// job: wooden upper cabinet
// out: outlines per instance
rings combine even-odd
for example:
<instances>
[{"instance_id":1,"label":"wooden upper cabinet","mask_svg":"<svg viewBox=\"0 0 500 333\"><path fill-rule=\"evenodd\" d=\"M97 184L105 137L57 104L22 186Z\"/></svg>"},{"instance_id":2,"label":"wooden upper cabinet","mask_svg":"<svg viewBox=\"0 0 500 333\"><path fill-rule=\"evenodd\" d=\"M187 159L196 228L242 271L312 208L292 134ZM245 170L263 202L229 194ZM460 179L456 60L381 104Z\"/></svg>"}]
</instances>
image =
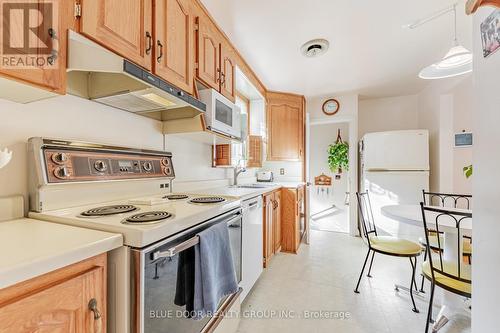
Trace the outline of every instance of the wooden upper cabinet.
<instances>
[{"instance_id":1,"label":"wooden upper cabinet","mask_svg":"<svg viewBox=\"0 0 500 333\"><path fill-rule=\"evenodd\" d=\"M193 75L194 61L194 44L193 21L188 0L155 0L155 32L156 40L155 44L156 48L154 63L154 72L167 81L191 94L193 93L194 73Z\"/></svg>"},{"instance_id":2,"label":"wooden upper cabinet","mask_svg":"<svg viewBox=\"0 0 500 333\"><path fill-rule=\"evenodd\" d=\"M74 6L72 2L68 1L59 1L51 14L58 16L51 20L43 20L43 14L38 16L38 24L32 23L33 26L38 26L37 34L30 33L28 41L24 39L25 36L23 27L23 11L13 11L10 16L9 27L5 21L4 31L9 37L9 41L12 47L19 48L26 44L33 45L37 45L38 51L32 54L25 53L26 56L37 56L43 59L44 66L40 67L30 66L17 68L13 66L9 67L0 66L0 76L26 83L51 91L58 93L65 93L66 87L66 65L67 43L67 28L74 28ZM3 38L0 38L0 54L3 55L4 49ZM21 59L22 56L17 57L17 50L15 54L4 54L8 57L12 56L16 59ZM46 47L50 48L51 54L47 54L41 49ZM50 28L54 33L48 34ZM7 10L7 2L3 9Z\"/></svg>"},{"instance_id":3,"label":"wooden upper cabinet","mask_svg":"<svg viewBox=\"0 0 500 333\"><path fill-rule=\"evenodd\" d=\"M303 159L304 153L304 100L302 96L282 93L268 92L267 97L267 118L268 140L267 159L278 161L299 161Z\"/></svg>"},{"instance_id":4,"label":"wooden upper cabinet","mask_svg":"<svg viewBox=\"0 0 500 333\"><path fill-rule=\"evenodd\" d=\"M197 70L196 72L199 79L213 89L219 90L220 66L220 53L219 48L220 40L219 33L216 28L208 18L197 17L197 23Z\"/></svg>"},{"instance_id":5,"label":"wooden upper cabinet","mask_svg":"<svg viewBox=\"0 0 500 333\"><path fill-rule=\"evenodd\" d=\"M220 66L221 70L220 91L223 95L233 102L235 102L235 71L236 65L234 53L232 48L226 43L220 43Z\"/></svg>"},{"instance_id":6,"label":"wooden upper cabinet","mask_svg":"<svg viewBox=\"0 0 500 333\"><path fill-rule=\"evenodd\" d=\"M152 27L152 0L81 0L81 13L80 32L84 34L102 45L129 60L151 71L152 63L153 34Z\"/></svg>"}]
</instances>

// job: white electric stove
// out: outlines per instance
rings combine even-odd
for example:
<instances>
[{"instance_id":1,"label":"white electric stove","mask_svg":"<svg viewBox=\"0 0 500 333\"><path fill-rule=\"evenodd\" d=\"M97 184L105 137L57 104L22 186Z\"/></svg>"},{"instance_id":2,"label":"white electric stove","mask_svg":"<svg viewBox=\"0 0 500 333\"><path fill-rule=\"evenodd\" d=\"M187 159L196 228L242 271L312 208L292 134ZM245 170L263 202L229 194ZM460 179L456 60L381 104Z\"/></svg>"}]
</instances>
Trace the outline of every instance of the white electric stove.
<instances>
[{"instance_id":1,"label":"white electric stove","mask_svg":"<svg viewBox=\"0 0 500 333\"><path fill-rule=\"evenodd\" d=\"M163 318L151 317L152 312L168 310L174 313L185 309L174 302L178 269L178 259L181 252L192 250L199 240L197 233L218 223L224 223L228 226L232 256L237 277L241 280L241 259L242 213L240 200L231 197L200 195L189 193L172 193L172 181L175 176L171 153L159 151L110 146L99 144L40 138L30 138L29 143L30 211L29 216L37 219L122 234L125 246L109 254L108 287L109 332L158 332L162 331L205 332L211 331L221 322L216 318L229 310L238 299L239 293L227 297L221 304L217 314L197 321L187 317Z\"/></svg>"}]
</instances>

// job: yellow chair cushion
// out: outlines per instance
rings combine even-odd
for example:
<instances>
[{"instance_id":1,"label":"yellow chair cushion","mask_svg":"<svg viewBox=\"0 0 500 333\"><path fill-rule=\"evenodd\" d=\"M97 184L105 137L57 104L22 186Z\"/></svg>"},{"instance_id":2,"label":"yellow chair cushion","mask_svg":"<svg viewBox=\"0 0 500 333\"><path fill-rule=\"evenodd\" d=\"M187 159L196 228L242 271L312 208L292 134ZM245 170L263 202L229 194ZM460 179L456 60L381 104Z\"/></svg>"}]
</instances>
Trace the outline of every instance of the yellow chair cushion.
<instances>
[{"instance_id":1,"label":"yellow chair cushion","mask_svg":"<svg viewBox=\"0 0 500 333\"><path fill-rule=\"evenodd\" d=\"M417 255L421 253L422 249L420 245L416 243L411 241L390 236L370 236L370 242L371 246L374 250L378 250L386 253L395 255L408 256Z\"/></svg>"},{"instance_id":2,"label":"yellow chair cushion","mask_svg":"<svg viewBox=\"0 0 500 333\"><path fill-rule=\"evenodd\" d=\"M436 249L438 249L440 244L442 249L444 246L444 239L443 235L439 236L440 240L438 241L440 242L438 245L437 235L434 233L430 233L429 236L429 240L431 248ZM463 254L468 256L472 255L472 244L470 240L471 239L463 239ZM426 241L425 237L420 237L418 242L424 246L426 246Z\"/></svg>"},{"instance_id":3,"label":"yellow chair cushion","mask_svg":"<svg viewBox=\"0 0 500 333\"><path fill-rule=\"evenodd\" d=\"M439 286L446 289L451 291L455 291L463 295L470 297L471 293L471 282L466 282L455 279L442 274L434 270L435 279L435 283ZM450 274L458 275L457 266L456 262L443 261L443 271ZM461 268L460 277L467 280L471 281L471 265L462 264ZM432 277L431 269L429 261L425 261L422 265L422 273L429 279L433 278ZM439 269L441 268L439 259L433 259L433 263L434 267Z\"/></svg>"}]
</instances>

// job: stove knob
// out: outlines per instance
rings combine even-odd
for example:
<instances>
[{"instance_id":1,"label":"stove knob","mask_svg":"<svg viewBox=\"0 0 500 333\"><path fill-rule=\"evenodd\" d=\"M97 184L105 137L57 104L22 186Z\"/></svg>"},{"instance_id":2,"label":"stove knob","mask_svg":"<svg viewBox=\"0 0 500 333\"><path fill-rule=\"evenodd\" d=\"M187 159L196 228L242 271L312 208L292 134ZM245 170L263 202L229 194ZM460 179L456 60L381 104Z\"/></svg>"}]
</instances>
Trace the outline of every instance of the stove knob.
<instances>
[{"instance_id":1,"label":"stove knob","mask_svg":"<svg viewBox=\"0 0 500 333\"><path fill-rule=\"evenodd\" d=\"M161 161L162 165L165 166L169 166L170 162L171 161L167 158L163 158Z\"/></svg>"},{"instance_id":2,"label":"stove knob","mask_svg":"<svg viewBox=\"0 0 500 333\"><path fill-rule=\"evenodd\" d=\"M53 153L51 157L52 161L57 164L63 164L68 160L68 156L64 153Z\"/></svg>"},{"instance_id":3,"label":"stove knob","mask_svg":"<svg viewBox=\"0 0 500 333\"><path fill-rule=\"evenodd\" d=\"M163 169L165 175L167 176L171 176L172 171L170 167L165 167L164 170Z\"/></svg>"},{"instance_id":4,"label":"stove knob","mask_svg":"<svg viewBox=\"0 0 500 333\"><path fill-rule=\"evenodd\" d=\"M148 172L152 170L153 166L151 162L147 161L143 163L143 166L144 170Z\"/></svg>"},{"instance_id":5,"label":"stove knob","mask_svg":"<svg viewBox=\"0 0 500 333\"><path fill-rule=\"evenodd\" d=\"M107 165L104 161L100 160L99 160L94 163L94 168L99 172L105 172L107 169Z\"/></svg>"},{"instance_id":6,"label":"stove knob","mask_svg":"<svg viewBox=\"0 0 500 333\"><path fill-rule=\"evenodd\" d=\"M55 169L54 172L55 177L61 179L65 179L69 177L70 175L68 168L64 167L59 167Z\"/></svg>"}]
</instances>

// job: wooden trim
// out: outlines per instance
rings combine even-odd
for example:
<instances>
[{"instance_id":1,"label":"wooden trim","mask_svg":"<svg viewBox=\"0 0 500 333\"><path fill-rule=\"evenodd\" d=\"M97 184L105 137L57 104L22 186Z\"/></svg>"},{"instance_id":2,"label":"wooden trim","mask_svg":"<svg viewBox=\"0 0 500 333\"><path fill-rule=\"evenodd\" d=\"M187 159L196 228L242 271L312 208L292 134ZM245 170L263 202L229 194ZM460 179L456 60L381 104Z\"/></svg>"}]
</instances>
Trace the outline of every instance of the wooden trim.
<instances>
[{"instance_id":1,"label":"wooden trim","mask_svg":"<svg viewBox=\"0 0 500 333\"><path fill-rule=\"evenodd\" d=\"M500 8L500 0L468 0L465 7L466 13L466 14L470 15L476 12L476 11L479 7L486 6L490 6Z\"/></svg>"}]
</instances>

